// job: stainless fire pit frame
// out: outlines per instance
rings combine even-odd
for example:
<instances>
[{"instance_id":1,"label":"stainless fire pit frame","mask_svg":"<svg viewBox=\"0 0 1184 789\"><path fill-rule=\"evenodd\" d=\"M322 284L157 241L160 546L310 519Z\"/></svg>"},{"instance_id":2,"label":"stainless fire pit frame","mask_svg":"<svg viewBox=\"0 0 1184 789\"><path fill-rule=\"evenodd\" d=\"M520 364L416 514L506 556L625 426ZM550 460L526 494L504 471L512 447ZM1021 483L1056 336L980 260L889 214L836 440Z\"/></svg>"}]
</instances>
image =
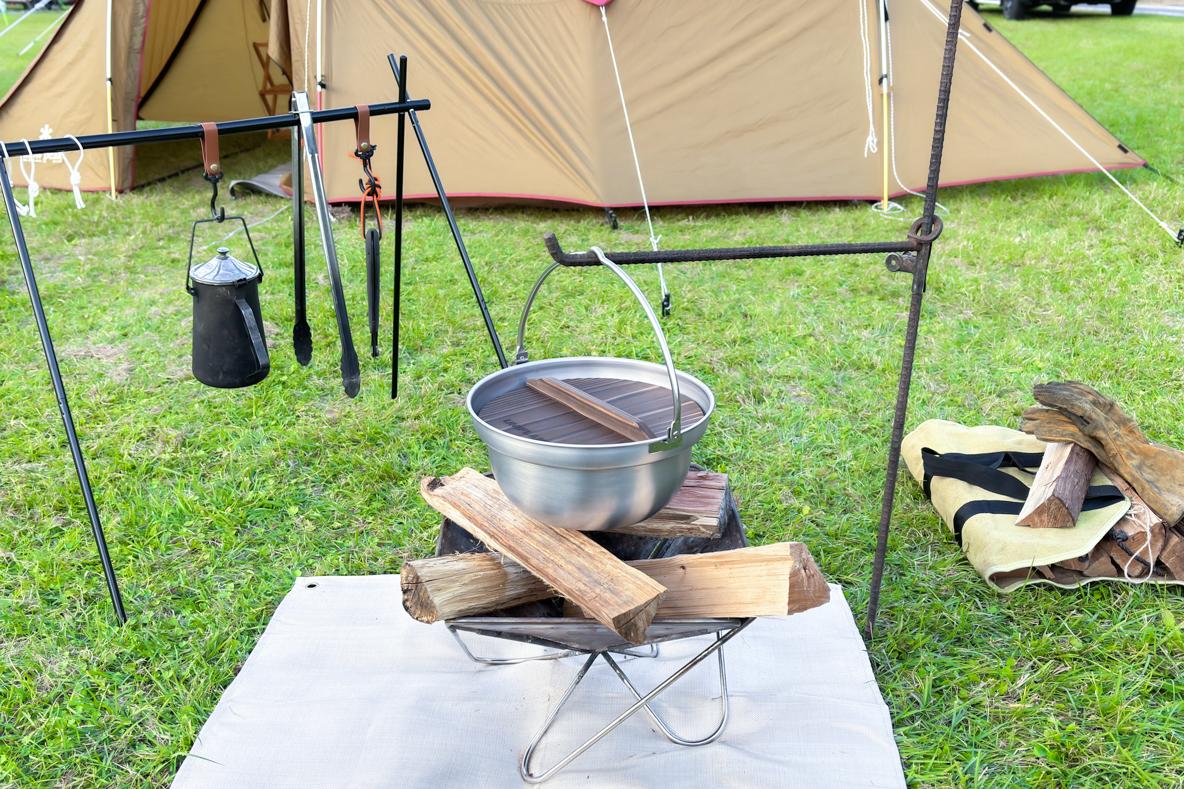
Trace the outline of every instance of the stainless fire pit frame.
<instances>
[{"instance_id":1,"label":"stainless fire pit frame","mask_svg":"<svg viewBox=\"0 0 1184 789\"><path fill-rule=\"evenodd\" d=\"M584 663L523 752L518 766L523 780L533 784L548 780L635 714L644 710L661 734L677 746L698 747L716 741L724 732L730 716L724 645L754 620L737 618L697 618L657 619L650 625L644 645L632 645L595 621L543 615L557 610L544 603L531 603L494 615L463 617L446 621L446 626L467 658L482 665L501 666L585 656ZM534 752L554 726L564 707L598 659L604 661L637 700L616 718L574 750L546 769L534 769ZM681 737L651 707L651 702L697 665L713 655L717 655L720 693L719 716L709 735L696 739ZM589 535L615 554L628 559L651 558L737 549L749 545L736 503L729 490L724 499L724 524L717 539L688 536L661 538L598 532ZM714 634L712 643L673 671L648 693L642 694L630 680L621 664L628 660L658 658L662 643ZM478 653L462 637L462 633L537 645L542 648L538 654L509 658L490 657ZM459 526L445 518L437 541L436 555L487 551L487 547Z\"/></svg>"}]
</instances>

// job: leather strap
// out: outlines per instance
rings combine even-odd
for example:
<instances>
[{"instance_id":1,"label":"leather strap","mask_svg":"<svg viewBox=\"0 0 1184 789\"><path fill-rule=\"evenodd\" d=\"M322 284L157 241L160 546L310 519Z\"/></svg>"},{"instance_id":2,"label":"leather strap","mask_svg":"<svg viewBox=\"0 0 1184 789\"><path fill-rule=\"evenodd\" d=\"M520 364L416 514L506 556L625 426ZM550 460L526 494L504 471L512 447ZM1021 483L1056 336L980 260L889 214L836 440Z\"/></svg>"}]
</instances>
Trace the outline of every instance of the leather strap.
<instances>
[{"instance_id":1,"label":"leather strap","mask_svg":"<svg viewBox=\"0 0 1184 789\"><path fill-rule=\"evenodd\" d=\"M362 104L356 105L357 116L355 120L356 142L355 155L360 156L368 155L373 152L373 147L370 142L370 111L368 105Z\"/></svg>"},{"instance_id":2,"label":"leather strap","mask_svg":"<svg viewBox=\"0 0 1184 789\"><path fill-rule=\"evenodd\" d=\"M201 145L204 171L207 178L221 178L223 173L220 162L220 151L218 139L218 132L216 124L212 122L201 123L202 131Z\"/></svg>"}]
</instances>

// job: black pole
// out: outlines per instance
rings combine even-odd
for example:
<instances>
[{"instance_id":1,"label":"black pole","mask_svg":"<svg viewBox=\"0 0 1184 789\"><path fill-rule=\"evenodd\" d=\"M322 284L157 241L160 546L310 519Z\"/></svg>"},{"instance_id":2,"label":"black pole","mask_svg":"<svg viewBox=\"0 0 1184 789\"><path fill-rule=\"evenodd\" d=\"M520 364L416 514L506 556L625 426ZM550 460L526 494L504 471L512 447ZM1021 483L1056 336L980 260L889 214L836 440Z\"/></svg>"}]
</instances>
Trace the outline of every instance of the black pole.
<instances>
[{"instance_id":1,"label":"black pole","mask_svg":"<svg viewBox=\"0 0 1184 789\"><path fill-rule=\"evenodd\" d=\"M441 179L415 111L410 106L415 101L408 101L407 106L411 124L414 131L426 165L432 178L435 190L440 200L454 240L463 263L500 366L504 369L508 364L505 353L489 312L485 299ZM397 82L401 80L399 65L393 53L386 58Z\"/></svg>"},{"instance_id":2,"label":"black pole","mask_svg":"<svg viewBox=\"0 0 1184 789\"><path fill-rule=\"evenodd\" d=\"M938 186L963 0L951 0L934 124L929 172L919 235L921 242L913 275L912 291L887 463L886 473L865 627L865 636L871 639L878 608L903 437L924 291L926 286L927 270L935 234L933 233Z\"/></svg>"},{"instance_id":3,"label":"black pole","mask_svg":"<svg viewBox=\"0 0 1184 789\"><path fill-rule=\"evenodd\" d=\"M200 123L180 126L89 135L84 135L77 138L58 138L30 141L28 150L24 141L1 143L6 151L15 152L19 150L22 155L77 151L80 145L83 149L91 149L199 139L204 135ZM294 112L285 114L221 122L215 124L220 135L228 135L260 132L283 128L294 128L301 124ZM369 105L371 116L379 116L431 108L431 102L425 98L404 103L390 102ZM357 115L356 107L350 106L310 112L312 123L317 124L354 119Z\"/></svg>"},{"instance_id":4,"label":"black pole","mask_svg":"<svg viewBox=\"0 0 1184 789\"><path fill-rule=\"evenodd\" d=\"M399 113L397 130L394 255L393 310L391 399L397 399L400 344L401 274L403 243L404 183L405 145L405 114ZM399 93L399 102L404 103L407 98L407 57L403 54L399 59L398 73Z\"/></svg>"},{"instance_id":5,"label":"black pole","mask_svg":"<svg viewBox=\"0 0 1184 789\"><path fill-rule=\"evenodd\" d=\"M109 554L97 507L95 503L80 444L76 432L57 358L17 209L12 184L7 171L7 161L0 164L0 183L9 220L49 371L77 475L81 488L114 611L120 623L125 623L127 619L115 572Z\"/></svg>"},{"instance_id":6,"label":"black pole","mask_svg":"<svg viewBox=\"0 0 1184 789\"><path fill-rule=\"evenodd\" d=\"M294 303L295 314L293 332L293 345L296 358L299 364L306 366L311 362L312 352L311 330L307 320L306 259L306 250L304 220L304 179L301 144L301 136L298 129L292 128L291 133L292 159L291 163L292 187Z\"/></svg>"}]
</instances>

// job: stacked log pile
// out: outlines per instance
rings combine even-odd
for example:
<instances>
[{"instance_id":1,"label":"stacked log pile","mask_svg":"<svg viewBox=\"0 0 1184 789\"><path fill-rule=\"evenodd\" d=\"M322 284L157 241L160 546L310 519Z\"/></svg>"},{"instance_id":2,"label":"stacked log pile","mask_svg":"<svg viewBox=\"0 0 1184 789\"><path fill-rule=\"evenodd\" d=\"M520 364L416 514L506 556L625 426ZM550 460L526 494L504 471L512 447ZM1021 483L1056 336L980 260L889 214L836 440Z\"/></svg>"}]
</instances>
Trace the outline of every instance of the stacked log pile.
<instances>
[{"instance_id":1,"label":"stacked log pile","mask_svg":"<svg viewBox=\"0 0 1184 789\"><path fill-rule=\"evenodd\" d=\"M1113 484L1130 502L1130 510L1086 555L1004 575L1019 578L1033 571L1048 580L1070 584L1093 578L1184 580L1184 452L1150 442L1130 417L1112 400L1081 383L1052 383L1035 386L1034 393L1040 405L1024 411L1022 429L1049 443L1017 524L1037 528L1067 528L1075 526L1097 464Z\"/></svg>"},{"instance_id":2,"label":"stacked log pile","mask_svg":"<svg viewBox=\"0 0 1184 789\"><path fill-rule=\"evenodd\" d=\"M515 509L493 480L467 467L451 477L424 479L420 491L428 503L483 544L490 552L453 553L405 563L402 573L403 604L412 617L425 623L481 615L550 599L562 604L564 618L594 620L632 643L644 643L649 624L665 618L740 618L790 615L828 602L830 590L805 545L790 542L625 562L613 554L611 538L547 526ZM681 489L664 510L640 524L622 530L631 540L646 539L718 538L726 516L727 481L724 475L692 471Z\"/></svg>"}]
</instances>

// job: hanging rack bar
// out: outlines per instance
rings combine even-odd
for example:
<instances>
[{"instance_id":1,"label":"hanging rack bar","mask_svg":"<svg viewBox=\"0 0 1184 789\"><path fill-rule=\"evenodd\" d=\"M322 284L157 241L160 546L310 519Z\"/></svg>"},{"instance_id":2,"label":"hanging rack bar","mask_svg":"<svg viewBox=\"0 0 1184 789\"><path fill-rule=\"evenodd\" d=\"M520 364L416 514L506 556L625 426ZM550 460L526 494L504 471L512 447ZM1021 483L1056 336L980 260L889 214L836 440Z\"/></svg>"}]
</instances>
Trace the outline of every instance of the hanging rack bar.
<instances>
[{"instance_id":1,"label":"hanging rack bar","mask_svg":"<svg viewBox=\"0 0 1184 789\"><path fill-rule=\"evenodd\" d=\"M661 250L655 251L605 252L606 256L621 265L719 261L864 254L881 254L915 252L920 249L920 244L910 237L907 241L769 246ZM598 264L598 258L591 252L565 252L553 232L543 234L547 250L554 261L566 266L589 266Z\"/></svg>"},{"instance_id":2,"label":"hanging rack bar","mask_svg":"<svg viewBox=\"0 0 1184 789\"><path fill-rule=\"evenodd\" d=\"M29 141L27 150L24 141L2 143L4 149L0 155L29 155L77 151L79 147L90 149L180 141L202 138L202 127L199 123L180 126L79 136L76 141L71 137ZM298 115L286 113L275 115L221 122L215 125L220 135L252 133L300 126ZM387 102L368 105L372 116L428 110L432 107L429 99L419 99L402 102ZM317 124L354 119L358 116L356 106L334 108L311 112L312 123Z\"/></svg>"}]
</instances>

